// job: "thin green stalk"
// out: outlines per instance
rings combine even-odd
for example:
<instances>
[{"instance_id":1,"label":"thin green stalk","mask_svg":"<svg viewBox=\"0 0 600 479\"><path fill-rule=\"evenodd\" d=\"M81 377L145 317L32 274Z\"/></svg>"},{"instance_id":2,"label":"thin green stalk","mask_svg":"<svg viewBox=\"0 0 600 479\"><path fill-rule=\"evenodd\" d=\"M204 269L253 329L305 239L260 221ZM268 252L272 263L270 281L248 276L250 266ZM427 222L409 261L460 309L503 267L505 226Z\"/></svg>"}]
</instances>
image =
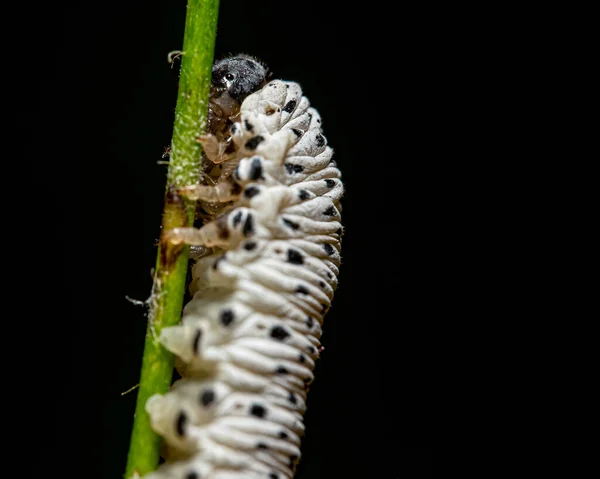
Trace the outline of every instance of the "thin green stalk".
<instances>
[{"instance_id":1,"label":"thin green stalk","mask_svg":"<svg viewBox=\"0 0 600 479\"><path fill-rule=\"evenodd\" d=\"M192 226L195 212L195 203L177 195L176 189L197 182L200 170L201 147L196 138L205 131L219 4L219 0L188 0L178 94L163 215L161 240L158 250L148 328L145 341L140 381L125 478L130 478L142 476L156 469L160 455L160 437L151 429L148 413L144 410L147 399L154 394L167 392L171 384L174 362L172 354L162 348L157 339L163 327L175 325L180 321L188 260L188 247L172 245L164 241L164 233L173 227Z\"/></svg>"}]
</instances>

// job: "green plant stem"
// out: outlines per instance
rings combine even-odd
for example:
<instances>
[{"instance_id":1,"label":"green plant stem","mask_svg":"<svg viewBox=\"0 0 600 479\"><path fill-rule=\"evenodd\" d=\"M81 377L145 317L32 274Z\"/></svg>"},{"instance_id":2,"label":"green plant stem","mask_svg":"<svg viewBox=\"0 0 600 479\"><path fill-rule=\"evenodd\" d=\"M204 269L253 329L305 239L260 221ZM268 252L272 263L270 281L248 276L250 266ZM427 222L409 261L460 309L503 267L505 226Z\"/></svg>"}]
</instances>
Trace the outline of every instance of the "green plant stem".
<instances>
[{"instance_id":1,"label":"green plant stem","mask_svg":"<svg viewBox=\"0 0 600 479\"><path fill-rule=\"evenodd\" d=\"M198 182L200 169L201 147L196 138L205 131L219 4L219 0L188 0L178 94L163 215L161 239L158 250L147 332L145 342L137 401L125 476L126 479L142 476L156 469L160 455L160 437L151 429L149 417L145 409L146 400L154 394L167 392L171 384L174 362L172 354L163 348L157 339L163 327L175 325L180 321L188 262L188 247L170 244L164 240L164 233L175 227L192 226L195 212L195 203L176 194L177 188Z\"/></svg>"}]
</instances>

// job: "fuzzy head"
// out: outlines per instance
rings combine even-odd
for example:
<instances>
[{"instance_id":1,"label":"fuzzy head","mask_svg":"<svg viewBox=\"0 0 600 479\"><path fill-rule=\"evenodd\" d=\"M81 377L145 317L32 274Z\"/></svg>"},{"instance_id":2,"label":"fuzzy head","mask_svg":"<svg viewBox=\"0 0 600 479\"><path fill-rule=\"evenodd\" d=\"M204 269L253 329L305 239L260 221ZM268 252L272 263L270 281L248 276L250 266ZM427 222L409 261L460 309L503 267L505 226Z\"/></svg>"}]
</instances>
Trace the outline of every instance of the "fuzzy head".
<instances>
[{"instance_id":1,"label":"fuzzy head","mask_svg":"<svg viewBox=\"0 0 600 479\"><path fill-rule=\"evenodd\" d=\"M244 54L225 58L215 62L212 70L211 93L211 103L216 106L226 115L233 115L246 97L266 84L269 74L267 68L258 60L250 56Z\"/></svg>"}]
</instances>

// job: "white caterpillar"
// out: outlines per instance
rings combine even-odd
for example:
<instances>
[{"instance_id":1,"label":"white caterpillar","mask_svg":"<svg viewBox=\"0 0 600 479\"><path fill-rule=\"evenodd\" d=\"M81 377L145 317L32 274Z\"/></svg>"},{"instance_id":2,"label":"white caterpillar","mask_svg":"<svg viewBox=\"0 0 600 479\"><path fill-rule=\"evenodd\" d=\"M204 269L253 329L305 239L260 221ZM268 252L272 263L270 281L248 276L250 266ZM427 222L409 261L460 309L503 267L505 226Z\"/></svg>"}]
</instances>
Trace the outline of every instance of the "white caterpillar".
<instances>
[{"instance_id":1,"label":"white caterpillar","mask_svg":"<svg viewBox=\"0 0 600 479\"><path fill-rule=\"evenodd\" d=\"M246 97L229 131L232 136L215 142L212 157L222 156L225 148L218 149L219 141L232 142L226 154L227 174L217 178L214 188L228 189L228 195L220 198L228 206L200 229L184 228L173 230L171 240L203 246L209 254L199 258L192 270L192 300L185 306L181 325L163 329L160 338L164 346L178 357L184 378L176 382L169 394L151 396L146 405L154 429L164 438L166 462L147 479L292 479L299 458L306 398L320 346L323 318L330 306L337 285L342 227L340 221L341 175L322 134L320 117L296 83L274 80ZM187 190L198 198L213 201L217 198L205 185L200 192L196 186Z\"/></svg>"}]
</instances>

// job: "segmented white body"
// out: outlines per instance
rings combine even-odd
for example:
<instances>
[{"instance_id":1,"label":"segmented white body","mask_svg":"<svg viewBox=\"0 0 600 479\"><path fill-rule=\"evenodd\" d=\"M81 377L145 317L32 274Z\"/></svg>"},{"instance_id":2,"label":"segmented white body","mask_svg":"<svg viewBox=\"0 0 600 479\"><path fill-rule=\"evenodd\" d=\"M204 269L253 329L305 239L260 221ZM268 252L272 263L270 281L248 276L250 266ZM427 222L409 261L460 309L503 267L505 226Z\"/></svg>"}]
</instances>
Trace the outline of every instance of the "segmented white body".
<instances>
[{"instance_id":1,"label":"segmented white body","mask_svg":"<svg viewBox=\"0 0 600 479\"><path fill-rule=\"evenodd\" d=\"M343 193L340 173L322 134L320 117L302 94L299 84L275 80L246 98L242 105L240 120L230 128L240 161L232 178L244 188L231 210L203 228L216 252L198 260L193 268L192 299L185 307L181 325L161 331L161 342L185 363L184 379L178 380L168 394L152 396L146 406L154 428L164 439L167 463L146 477L153 479L275 479L292 478L299 458L307 391L313 378L313 369L319 354L323 318L333 299L340 262L340 199Z\"/></svg>"}]
</instances>

